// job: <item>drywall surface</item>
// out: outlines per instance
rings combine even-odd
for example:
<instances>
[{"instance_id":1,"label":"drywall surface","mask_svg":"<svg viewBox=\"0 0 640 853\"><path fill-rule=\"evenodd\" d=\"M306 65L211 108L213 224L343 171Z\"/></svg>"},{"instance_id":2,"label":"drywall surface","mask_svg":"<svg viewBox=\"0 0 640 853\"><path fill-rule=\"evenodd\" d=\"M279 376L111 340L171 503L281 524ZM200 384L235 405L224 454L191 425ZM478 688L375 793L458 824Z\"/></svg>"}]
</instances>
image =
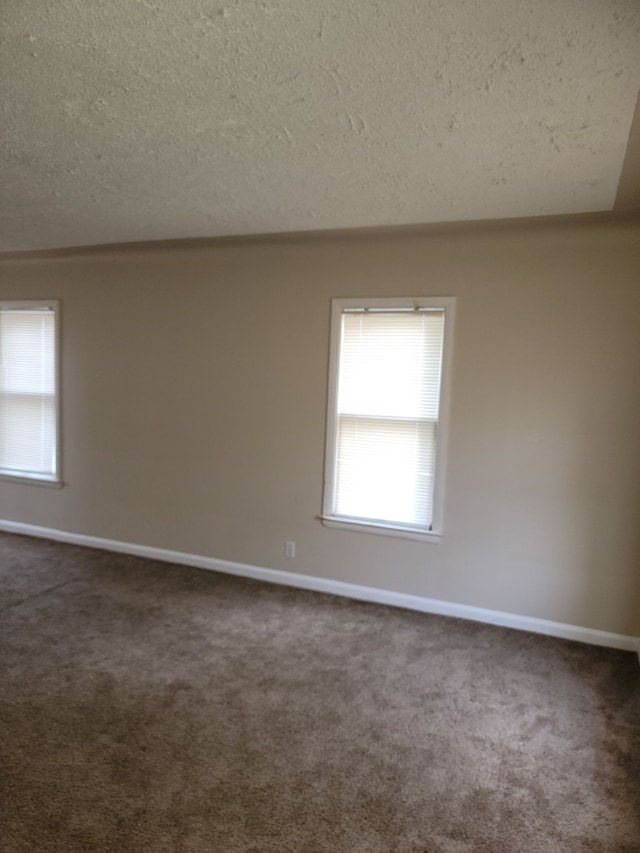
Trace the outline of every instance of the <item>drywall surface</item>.
<instances>
[{"instance_id":1,"label":"drywall surface","mask_svg":"<svg viewBox=\"0 0 640 853\"><path fill-rule=\"evenodd\" d=\"M176 238L527 216L611 209L615 197L640 81L640 7L637 0L395 0L386 3L369 0L182 0L177 4L155 0L55 0L2 0L0 57L2 148L0 154L0 251Z\"/></svg>"},{"instance_id":2,"label":"drywall surface","mask_svg":"<svg viewBox=\"0 0 640 853\"><path fill-rule=\"evenodd\" d=\"M640 94L639 94L631 127L614 207L617 212L639 214L640 210Z\"/></svg>"},{"instance_id":3,"label":"drywall surface","mask_svg":"<svg viewBox=\"0 0 640 853\"><path fill-rule=\"evenodd\" d=\"M575 223L262 242L201 247L117 251L0 262L0 298L60 298L63 312L63 489L0 482L0 518L338 580L636 636L640 633L640 222L620 223ZM330 302L331 297L449 295L457 298L444 537L438 545L325 528L316 518L321 511ZM284 558L285 539L297 542L295 560Z\"/></svg>"}]
</instances>

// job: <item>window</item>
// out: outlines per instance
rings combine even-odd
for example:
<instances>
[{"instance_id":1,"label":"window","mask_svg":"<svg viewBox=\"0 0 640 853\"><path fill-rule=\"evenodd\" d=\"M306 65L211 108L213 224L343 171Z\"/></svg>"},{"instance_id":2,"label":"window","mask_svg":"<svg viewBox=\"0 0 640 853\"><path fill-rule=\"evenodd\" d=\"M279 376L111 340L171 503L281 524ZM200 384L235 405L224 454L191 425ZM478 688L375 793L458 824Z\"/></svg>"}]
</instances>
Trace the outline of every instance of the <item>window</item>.
<instances>
[{"instance_id":1,"label":"window","mask_svg":"<svg viewBox=\"0 0 640 853\"><path fill-rule=\"evenodd\" d=\"M446 434L447 386L455 299L449 298L354 300L333 299L325 483L323 520L326 525L361 529L418 539L436 539L441 533Z\"/></svg>"},{"instance_id":2,"label":"window","mask_svg":"<svg viewBox=\"0 0 640 853\"><path fill-rule=\"evenodd\" d=\"M58 385L59 307L56 301L38 301L20 302L0 301L0 476L55 483L59 481L59 400Z\"/></svg>"}]
</instances>

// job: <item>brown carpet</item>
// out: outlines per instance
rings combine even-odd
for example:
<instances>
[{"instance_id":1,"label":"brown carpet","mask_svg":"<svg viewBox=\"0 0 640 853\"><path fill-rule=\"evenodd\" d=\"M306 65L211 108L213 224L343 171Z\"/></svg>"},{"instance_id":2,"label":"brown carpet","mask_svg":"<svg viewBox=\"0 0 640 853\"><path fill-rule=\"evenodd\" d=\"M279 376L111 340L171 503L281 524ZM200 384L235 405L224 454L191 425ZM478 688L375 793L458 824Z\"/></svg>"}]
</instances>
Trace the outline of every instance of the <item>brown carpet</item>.
<instances>
[{"instance_id":1,"label":"brown carpet","mask_svg":"<svg viewBox=\"0 0 640 853\"><path fill-rule=\"evenodd\" d=\"M640 668L634 655L456 620L371 605L125 556L0 534L1 629L0 634L1 850L5 853L86 853L93 851L172 853L326 853L588 853L640 851Z\"/></svg>"}]
</instances>

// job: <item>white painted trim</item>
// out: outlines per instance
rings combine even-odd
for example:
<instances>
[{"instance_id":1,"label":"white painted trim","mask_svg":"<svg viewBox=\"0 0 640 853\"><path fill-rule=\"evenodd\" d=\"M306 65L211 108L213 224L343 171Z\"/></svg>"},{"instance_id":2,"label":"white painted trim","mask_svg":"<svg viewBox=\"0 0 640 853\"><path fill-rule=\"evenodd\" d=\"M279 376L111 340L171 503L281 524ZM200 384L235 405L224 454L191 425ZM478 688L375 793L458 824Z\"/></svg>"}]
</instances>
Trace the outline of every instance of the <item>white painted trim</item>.
<instances>
[{"instance_id":1,"label":"white painted trim","mask_svg":"<svg viewBox=\"0 0 640 853\"><path fill-rule=\"evenodd\" d=\"M393 537L409 539L416 541L439 543L442 539L441 535L430 531L413 528L396 526L357 519L350 519L346 517L336 516L332 517L320 517L321 522L326 527L358 532L370 533Z\"/></svg>"},{"instance_id":2,"label":"white painted trim","mask_svg":"<svg viewBox=\"0 0 640 853\"><path fill-rule=\"evenodd\" d=\"M331 300L330 340L326 430L325 465L323 488L323 518L331 520L329 526L337 526L361 532L415 539L426 542L437 542L443 531L449 412L450 406L454 323L456 296L423 296L415 297L335 298ZM392 524L372 522L368 523L334 515L335 505L339 380L342 340L342 316L347 309L398 310L425 309L443 310L444 317L439 410L436 422L436 452L433 491L433 513L429 531L420 531L419 537L409 532L395 532Z\"/></svg>"},{"instance_id":3,"label":"white painted trim","mask_svg":"<svg viewBox=\"0 0 640 853\"><path fill-rule=\"evenodd\" d=\"M0 479L10 482L58 488L63 486L61 466L61 450L62 446L61 431L62 418L61 413L61 379L62 375L61 362L62 345L61 340L61 299L30 299L28 300L0 300L0 310L12 311L40 311L44 309L53 312L54 326L54 391L53 395L55 404L55 430L53 470L51 474L32 473L18 470L0 469Z\"/></svg>"},{"instance_id":4,"label":"white painted trim","mask_svg":"<svg viewBox=\"0 0 640 853\"><path fill-rule=\"evenodd\" d=\"M8 520L0 519L0 531L47 539L204 569L297 588L337 595L352 599L398 607L421 612L453 617L601 646L635 652L640 656L640 638L527 616L424 597L334 580L232 562L199 555L85 535Z\"/></svg>"}]
</instances>

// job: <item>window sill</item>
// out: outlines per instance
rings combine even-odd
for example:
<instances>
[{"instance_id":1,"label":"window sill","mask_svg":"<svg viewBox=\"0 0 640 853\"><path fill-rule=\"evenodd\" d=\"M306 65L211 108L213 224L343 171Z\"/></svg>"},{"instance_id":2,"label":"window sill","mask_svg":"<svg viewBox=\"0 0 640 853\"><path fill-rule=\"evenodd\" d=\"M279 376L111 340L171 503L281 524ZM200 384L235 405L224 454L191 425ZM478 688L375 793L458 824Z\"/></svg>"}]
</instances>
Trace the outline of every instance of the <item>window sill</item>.
<instances>
[{"instance_id":1,"label":"window sill","mask_svg":"<svg viewBox=\"0 0 640 853\"><path fill-rule=\"evenodd\" d=\"M426 531L414 528L410 528L377 522L367 522L360 519L351 520L340 517L324 517L319 517L323 525L330 528L340 529L406 539L424 542L437 543L441 542L442 534L435 531Z\"/></svg>"},{"instance_id":2,"label":"window sill","mask_svg":"<svg viewBox=\"0 0 640 853\"><path fill-rule=\"evenodd\" d=\"M60 480L36 475L20 474L11 474L6 472L0 471L0 481L6 482L17 483L54 488L62 488L64 483Z\"/></svg>"}]
</instances>

